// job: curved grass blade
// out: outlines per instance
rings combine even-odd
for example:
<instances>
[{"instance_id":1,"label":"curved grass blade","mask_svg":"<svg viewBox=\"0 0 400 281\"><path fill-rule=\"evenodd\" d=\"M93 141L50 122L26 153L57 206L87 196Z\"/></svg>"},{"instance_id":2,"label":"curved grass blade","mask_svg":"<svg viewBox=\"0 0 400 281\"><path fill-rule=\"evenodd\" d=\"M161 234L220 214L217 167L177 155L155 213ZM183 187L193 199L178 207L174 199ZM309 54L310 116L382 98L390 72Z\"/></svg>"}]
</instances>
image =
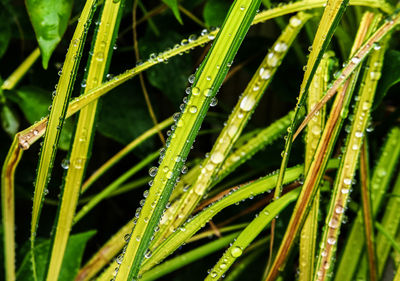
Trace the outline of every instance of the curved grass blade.
<instances>
[{"instance_id":1,"label":"curved grass blade","mask_svg":"<svg viewBox=\"0 0 400 281\"><path fill-rule=\"evenodd\" d=\"M371 196L373 216L375 218L380 208L398 161L400 156L400 144L398 141L400 138L400 129L394 126L389 133L383 148L376 166L374 169L371 181L372 192ZM363 250L363 246L365 242L365 237L363 233L362 216L361 209L357 214L352 227L342 256L339 263L338 268L335 274L335 281L352 281L357 268L358 263Z\"/></svg>"},{"instance_id":2,"label":"curved grass blade","mask_svg":"<svg viewBox=\"0 0 400 281\"><path fill-rule=\"evenodd\" d=\"M296 238L303 223L310 207L310 203L316 193L317 188L320 184L321 180L326 168L327 162L332 152L343 122L347 115L349 103L356 83L359 70L354 73L352 78L347 81L336 98L334 102L316 151L312 162L306 176L303 187L298 199L282 241L266 280L274 280L283 268L286 259L293 244L294 239ZM361 22L352 51L352 53L360 46L365 37L365 34L368 29L368 22Z\"/></svg>"},{"instance_id":3,"label":"curved grass blade","mask_svg":"<svg viewBox=\"0 0 400 281\"><path fill-rule=\"evenodd\" d=\"M2 225L4 230L3 237L4 261L5 277L7 281L12 281L16 280L15 271L15 239L14 235L15 231L15 217L14 194L14 180L15 170L22 155L23 151L18 145L18 133L14 138L11 148L16 148L14 149L10 149L6 157L5 163L2 168L1 181L1 195L2 217Z\"/></svg>"},{"instance_id":4,"label":"curved grass blade","mask_svg":"<svg viewBox=\"0 0 400 281\"><path fill-rule=\"evenodd\" d=\"M144 272L153 267L157 263L162 261L166 257L171 254L180 246L192 236L210 220L223 209L244 199L249 198L268 191L272 189L277 179L277 174L272 174L274 175L267 176L243 186L235 190L230 194L215 203L211 205L193 218L187 221L183 226L179 228L164 241L160 246L156 248L149 259L145 259L140 270ZM297 166L289 169L285 179L285 185L297 179L302 174L302 166Z\"/></svg>"},{"instance_id":5,"label":"curved grass blade","mask_svg":"<svg viewBox=\"0 0 400 281\"><path fill-rule=\"evenodd\" d=\"M46 133L40 155L37 176L35 182L35 189L33 203L31 226L30 234L31 240L33 273L36 280L36 271L33 251L38 223L43 200L46 187L49 181L53 163L61 130L67 109L70 95L72 91L76 73L80 60L81 54L85 40L87 31L90 25L91 18L95 10L96 4L96 0L88 0L84 7L69 47L64 64L63 69L56 91L53 101L47 126Z\"/></svg>"},{"instance_id":6,"label":"curved grass blade","mask_svg":"<svg viewBox=\"0 0 400 281\"><path fill-rule=\"evenodd\" d=\"M61 202L56 219L55 228L55 234L52 243L46 280L50 281L58 278L69 236L77 203L81 188L81 184L85 169L94 132L94 125L97 109L97 99L81 110L79 116L76 128L72 149L69 156L69 167L66 173L62 190ZM104 4L99 27L97 32L87 77L85 92L98 86L105 76L111 55L118 28L121 11L122 1L106 0Z\"/></svg>"},{"instance_id":7,"label":"curved grass blade","mask_svg":"<svg viewBox=\"0 0 400 281\"><path fill-rule=\"evenodd\" d=\"M151 154L150 154L136 165L127 171L115 180L100 192L95 195L85 206L83 206L75 216L73 220L73 224L77 223L80 220L98 204L104 199L106 198L114 191L119 187L127 180L139 171L152 162L159 156L159 152L157 151Z\"/></svg>"},{"instance_id":8,"label":"curved grass blade","mask_svg":"<svg viewBox=\"0 0 400 281\"><path fill-rule=\"evenodd\" d=\"M208 242L208 243L186 253L182 254L159 265L144 273L140 280L144 281L150 281L155 280L167 274L185 266L185 265L189 264L221 249L228 245L229 243L237 237L239 233L230 234L212 242Z\"/></svg>"},{"instance_id":9,"label":"curved grass blade","mask_svg":"<svg viewBox=\"0 0 400 281\"><path fill-rule=\"evenodd\" d=\"M93 101L140 73L153 66L180 54L182 54L198 46L201 46L213 40L220 29L217 29L206 35L199 36L196 40L180 46L160 53L155 59L151 58L142 64L124 72L113 79L90 91L86 94L77 98L70 102L66 116L68 118ZM268 10L263 11L257 14L252 24L257 24L268 20L274 18L296 12L323 7L326 2L325 0L305 0L284 5ZM42 136L43 136L47 121L47 117L43 119L25 130L21 131L20 144L23 149L27 149ZM387 3L381 0L350 0L349 5L357 5L372 7L380 9L384 12L389 14L393 12L393 8ZM38 131L33 136L32 131Z\"/></svg>"},{"instance_id":10,"label":"curved grass blade","mask_svg":"<svg viewBox=\"0 0 400 281\"><path fill-rule=\"evenodd\" d=\"M218 137L210 153L210 157L206 157L202 163L202 168L197 178L188 191L183 194L178 204L173 208L169 208L166 212L160 225L160 230L157 234L150 248L151 249L155 248L161 241L186 220L201 199L210 188L214 177L217 175L234 144L239 137L251 116L269 84L291 45L304 24L311 17L308 14L300 13L290 19L290 23L277 40L260 65L243 93L229 117L224 127Z\"/></svg>"},{"instance_id":11,"label":"curved grass blade","mask_svg":"<svg viewBox=\"0 0 400 281\"><path fill-rule=\"evenodd\" d=\"M161 122L156 126L148 130L141 135L135 139L116 154L108 160L99 168L93 173L91 175L83 184L81 190L82 194L84 192L97 180L106 172L117 163L124 157L134 149L146 140L161 130L169 126L173 123L173 118L171 117Z\"/></svg>"},{"instance_id":12,"label":"curved grass blade","mask_svg":"<svg viewBox=\"0 0 400 281\"><path fill-rule=\"evenodd\" d=\"M362 138L365 133L367 128L370 111L379 77L374 74L381 72L381 61L382 63L385 47L372 53L368 63L368 71L364 72L363 82L360 90L359 99L357 103L350 133L349 133L340 167L336 178L334 187L333 194L325 224L325 229L321 243L321 246L316 267L316 273L313 280L326 280L333 267L333 256L336 249L336 243L338 238L339 232L351 187L356 168L362 142Z\"/></svg>"},{"instance_id":13,"label":"curved grass blade","mask_svg":"<svg viewBox=\"0 0 400 281\"><path fill-rule=\"evenodd\" d=\"M312 279L315 262L316 245L318 225L319 199L319 189L317 192L308 216L306 219L300 235L299 260L299 281L307 281ZM334 53L332 52L327 52L323 57L314 77L312 83L307 100L307 111L309 112L315 105L323 95L327 87L327 82L329 81ZM305 171L307 171L311 163L320 138L321 132L323 131L325 120L325 108L323 108L315 118L310 121L305 138L306 142L305 163Z\"/></svg>"},{"instance_id":14,"label":"curved grass blade","mask_svg":"<svg viewBox=\"0 0 400 281\"><path fill-rule=\"evenodd\" d=\"M255 1L237 0L233 5L211 49L196 74L188 103L177 123L176 128L168 141L166 152L161 161L160 168L156 173L154 181L132 234L135 238L139 237L139 242L134 239L129 241L123 259L116 276L116 281L123 281L137 277L140 265L144 257L155 229L161 217L163 211L183 165L183 161L187 156L207 110L228 71L228 66L232 61L249 27L260 4L260 0Z\"/></svg>"},{"instance_id":15,"label":"curved grass blade","mask_svg":"<svg viewBox=\"0 0 400 281\"><path fill-rule=\"evenodd\" d=\"M221 180L231 173L235 169L253 156L257 152L273 141L281 136L286 130L293 116L289 113L289 114L279 120L278 120L260 132L241 146L234 152L229 155L219 173L216 181ZM85 272L90 271L90 276L94 276L106 263L122 249L125 244L124 237L129 231L128 230L131 224L129 222L128 225L124 226L110 241L105 244L96 256L92 258L97 263L89 263L81 270L83 276ZM193 183L199 172L199 166L194 166L188 173L183 176L181 180L175 188L171 198L175 195L178 199L181 193L187 192L185 186ZM109 254L109 255L104 254L103 251L107 252L112 248L113 255ZM241 142L242 136L237 142ZM88 280L86 279L76 279L79 280ZM112 267L110 271L111 271L115 268ZM173 208L173 204L170 208Z\"/></svg>"},{"instance_id":16,"label":"curved grass blade","mask_svg":"<svg viewBox=\"0 0 400 281\"><path fill-rule=\"evenodd\" d=\"M276 181L277 176L274 174L257 180L234 190L229 194L214 204L205 209L189 221L188 221L165 240L149 255L149 258L144 260L139 271L143 273L150 269L170 255L191 237L219 212L225 208L239 202L244 199L249 198L268 191L272 189ZM285 177L285 182L289 183L297 179L301 174L302 170L302 166L298 166L289 169ZM109 280L112 276L115 265L111 265L98 280L103 281ZM136 237L131 236L133 241Z\"/></svg>"}]
</instances>

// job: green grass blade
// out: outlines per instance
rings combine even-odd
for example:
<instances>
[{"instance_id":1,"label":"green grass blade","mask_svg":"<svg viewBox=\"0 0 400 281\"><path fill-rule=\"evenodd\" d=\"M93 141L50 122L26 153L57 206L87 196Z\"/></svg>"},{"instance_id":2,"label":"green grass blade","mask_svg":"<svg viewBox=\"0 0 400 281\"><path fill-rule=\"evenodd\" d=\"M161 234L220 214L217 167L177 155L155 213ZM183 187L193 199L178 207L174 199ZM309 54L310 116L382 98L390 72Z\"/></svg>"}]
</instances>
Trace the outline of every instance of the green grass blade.
<instances>
[{"instance_id":1,"label":"green grass blade","mask_svg":"<svg viewBox=\"0 0 400 281\"><path fill-rule=\"evenodd\" d=\"M210 188L213 180L220 170L227 156L246 125L278 68L294 40L304 24L311 17L308 14L300 13L291 18L290 22L295 24L289 24L267 54L253 76L229 117L224 127L218 137L208 157L203 160L200 174L187 192L183 194L177 207L168 209L164 216L159 231L152 244L151 248L155 247L176 228L184 222L191 213L201 199Z\"/></svg>"},{"instance_id":2,"label":"green grass blade","mask_svg":"<svg viewBox=\"0 0 400 281\"><path fill-rule=\"evenodd\" d=\"M300 235L299 260L299 281L307 281L312 279L315 262L318 223L319 201L319 190L318 190L307 218L306 219ZM309 112L321 98L326 90L331 72L333 52L329 52L324 55L313 79L312 83L313 85L310 89L307 100L307 111ZM316 117L310 121L305 138L306 142L305 163L305 171L307 171L311 163L321 135L324 127L325 119L325 109L323 108Z\"/></svg>"},{"instance_id":3,"label":"green grass blade","mask_svg":"<svg viewBox=\"0 0 400 281\"><path fill-rule=\"evenodd\" d=\"M150 281L155 280L186 265L191 263L221 249L229 244L233 240L237 237L239 233L233 233L212 242L206 244L188 252L180 255L159 265L155 267L143 274L141 278L142 281Z\"/></svg>"},{"instance_id":4,"label":"green grass blade","mask_svg":"<svg viewBox=\"0 0 400 281\"><path fill-rule=\"evenodd\" d=\"M368 63L368 71L364 72L363 83L359 95L359 100L356 106L351 129L346 142L345 149L341 163L335 182L333 194L325 224L325 229L322 240L315 273L314 280L327 280L329 274L333 269L333 265L334 261L333 257L336 249L336 245L347 202L356 168L362 142L363 136L365 134L377 84L379 80L372 74L380 73L381 69L384 52L384 48L372 53Z\"/></svg>"},{"instance_id":5,"label":"green grass blade","mask_svg":"<svg viewBox=\"0 0 400 281\"><path fill-rule=\"evenodd\" d=\"M260 0L255 1L237 0L233 5L216 39L207 56L197 71L188 103L177 123L176 128L167 144L167 149L155 178L135 227L132 233L132 237L139 237L139 241L133 239L129 242L122 262L116 276L116 281L123 281L137 277L140 265L145 255L155 228L160 220L163 211L183 165L182 159L186 159L204 117L212 100L227 74L229 67L249 27L260 4Z\"/></svg>"},{"instance_id":6,"label":"green grass blade","mask_svg":"<svg viewBox=\"0 0 400 281\"><path fill-rule=\"evenodd\" d=\"M400 156L400 144L398 141L400 138L400 128L394 127L389 133L386 141L384 145L376 166L374 169L371 181L372 193L372 203L373 217L375 218L380 208L394 171ZM335 281L352 281L357 268L358 263L363 250L363 246L365 242L365 237L363 232L362 217L361 209L357 214L352 227L342 256L339 263L338 268L335 274Z\"/></svg>"},{"instance_id":7,"label":"green grass blade","mask_svg":"<svg viewBox=\"0 0 400 281\"><path fill-rule=\"evenodd\" d=\"M62 73L57 86L49 117L44 140L40 155L37 176L35 182L35 190L34 194L30 234L31 238L31 247L33 251L38 223L39 218L46 187L49 181L53 163L61 130L67 109L70 95L72 91L76 73L80 60L81 54L85 40L87 31L90 25L91 18L95 10L96 4L96 0L88 0L84 7L69 47L64 64ZM33 273L36 280L36 272L35 268L34 255L32 254Z\"/></svg>"},{"instance_id":8,"label":"green grass blade","mask_svg":"<svg viewBox=\"0 0 400 281\"><path fill-rule=\"evenodd\" d=\"M288 254L299 231L302 226L309 209L311 200L314 198L317 188L320 184L323 175L325 171L328 159L332 152L342 125L344 120L347 116L348 108L357 79L359 70L353 74L351 79L341 88L339 93L334 102L316 151L312 162L306 176L303 187L298 199L293 213L277 254L272 268L275 272L270 271L271 275L266 280L274 280L278 274L279 268L283 265ZM360 47L365 37L365 30L369 25L363 22L360 26L352 51L353 54L356 49Z\"/></svg>"},{"instance_id":9,"label":"green grass blade","mask_svg":"<svg viewBox=\"0 0 400 281\"><path fill-rule=\"evenodd\" d=\"M71 152L69 156L69 167L66 173L62 190L61 204L57 216L55 226L55 234L52 243L46 280L50 281L58 278L69 236L78 199L80 194L82 178L83 178L92 138L94 133L94 124L97 108L97 99L80 111ZM97 32L93 50L94 54L91 59L87 77L85 92L98 86L106 75L107 67L112 50L119 24L121 1L116 2L112 0L107 0L104 4L100 24Z\"/></svg>"},{"instance_id":10,"label":"green grass blade","mask_svg":"<svg viewBox=\"0 0 400 281\"><path fill-rule=\"evenodd\" d=\"M155 59L150 59L142 64L124 72L113 79L90 91L86 94L77 98L70 102L66 116L68 118L93 101L99 98L113 89L151 67L180 54L187 52L196 47L204 45L214 39L219 30L217 29L204 36L201 36L189 43L163 52ZM252 23L253 25L281 16L296 12L323 7L326 2L325 0L305 0L284 5L271 9L263 11L257 14ZM20 144L24 149L28 149L30 145L37 141L44 133L47 121L47 117L21 132L22 134ZM357 5L377 8L388 14L392 13L394 9L387 3L381 0L351 0L348 5ZM34 130L38 132L35 135L31 134Z\"/></svg>"}]
</instances>

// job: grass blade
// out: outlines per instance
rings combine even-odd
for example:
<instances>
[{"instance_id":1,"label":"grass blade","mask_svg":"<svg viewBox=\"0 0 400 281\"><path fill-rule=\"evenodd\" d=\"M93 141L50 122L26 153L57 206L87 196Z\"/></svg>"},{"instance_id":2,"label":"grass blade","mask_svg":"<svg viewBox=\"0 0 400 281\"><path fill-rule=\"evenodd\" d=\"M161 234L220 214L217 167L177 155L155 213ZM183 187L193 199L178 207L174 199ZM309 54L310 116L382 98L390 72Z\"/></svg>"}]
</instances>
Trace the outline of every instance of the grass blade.
<instances>
[{"instance_id":1,"label":"grass blade","mask_svg":"<svg viewBox=\"0 0 400 281\"><path fill-rule=\"evenodd\" d=\"M52 243L46 280L50 281L58 278L69 236L77 203L81 188L81 184L85 168L94 131L94 124L97 108L97 101L94 101L80 111L71 152L69 156L69 167L66 174L62 191L61 204L58 211L55 226L55 234ZM87 84L85 92L98 86L101 82L106 73L110 55L112 52L120 16L121 1L116 2L112 0L107 0L104 4L99 28L97 32L93 50L94 54L91 58L90 65L87 77ZM111 33L109 28L115 31Z\"/></svg>"},{"instance_id":2,"label":"grass blade","mask_svg":"<svg viewBox=\"0 0 400 281\"><path fill-rule=\"evenodd\" d=\"M336 243L339 233L351 186L357 164L356 160L359 156L362 140L366 130L376 87L378 82L377 76L370 74L380 73L381 63L383 59L384 48L373 52L368 62L369 70L364 73L363 82L359 96L359 100L355 109L354 119L350 133L349 133L340 167L336 179L333 194L325 224L325 229L322 240L320 252L318 259L314 280L326 280L330 271L333 269L333 256L336 249Z\"/></svg>"},{"instance_id":3,"label":"grass blade","mask_svg":"<svg viewBox=\"0 0 400 281\"><path fill-rule=\"evenodd\" d=\"M161 225L160 230L157 234L151 248L155 247L175 229L184 222L191 213L201 199L210 188L213 180L220 170L231 149L243 130L273 77L282 60L285 56L292 43L304 24L311 17L308 14L300 13L291 18L290 23L272 47L272 51L268 53L256 71L253 77L247 86L229 117L224 127L218 137L210 153L211 156L204 159L202 163L202 169L196 180L187 192L183 194L176 206L168 210L164 216Z\"/></svg>"},{"instance_id":4,"label":"grass blade","mask_svg":"<svg viewBox=\"0 0 400 281\"><path fill-rule=\"evenodd\" d=\"M311 280L313 273L315 262L316 245L318 225L319 199L319 190L318 190L314 200L309 214L306 219L300 235L299 262L299 280L304 281ZM326 90L331 72L332 62L334 56L334 52L327 52L323 57L314 77L312 82L314 86L310 88L307 100L307 109L308 113L312 109L322 96ZM319 113L308 125L308 129L305 138L306 138L305 171L307 171L311 163L320 138L321 132L323 131L325 120L325 109L323 108Z\"/></svg>"},{"instance_id":5,"label":"grass blade","mask_svg":"<svg viewBox=\"0 0 400 281\"><path fill-rule=\"evenodd\" d=\"M274 262L270 271L270 276L267 276L267 280L274 280L277 276L279 271L285 260L302 225L310 207L310 202L314 197L326 168L327 160L330 156L344 120L347 116L348 107L358 76L358 70L352 78L346 82L334 102L316 151L312 162L306 176L303 187L298 199L294 210ZM360 46L365 37L366 30L369 28L367 22L361 24L353 46L352 53Z\"/></svg>"},{"instance_id":6,"label":"grass blade","mask_svg":"<svg viewBox=\"0 0 400 281\"><path fill-rule=\"evenodd\" d=\"M400 156L400 143L397 141L400 137L400 128L394 127L389 133L376 166L374 169L371 181L372 192L371 196L373 216L375 218L380 208L395 168ZM359 211L351 229L348 240L335 275L335 281L352 281L357 268L358 263L363 250L363 246L365 242L365 238L362 227L362 213Z\"/></svg>"},{"instance_id":7,"label":"grass blade","mask_svg":"<svg viewBox=\"0 0 400 281\"><path fill-rule=\"evenodd\" d=\"M123 281L137 277L140 265L145 255L155 228L157 225L183 165L182 159L186 159L192 144L207 110L228 71L228 66L232 61L249 27L260 4L260 0L256 1L239 0L234 3L223 26L217 36L216 40L204 61L198 70L194 81L191 94L188 102L167 145L167 149L160 165L160 169L156 173L153 185L150 189L148 196L132 233L132 237L139 237L139 241L132 240L128 243L125 255L116 276L116 281ZM206 90L207 95L202 97Z\"/></svg>"}]
</instances>

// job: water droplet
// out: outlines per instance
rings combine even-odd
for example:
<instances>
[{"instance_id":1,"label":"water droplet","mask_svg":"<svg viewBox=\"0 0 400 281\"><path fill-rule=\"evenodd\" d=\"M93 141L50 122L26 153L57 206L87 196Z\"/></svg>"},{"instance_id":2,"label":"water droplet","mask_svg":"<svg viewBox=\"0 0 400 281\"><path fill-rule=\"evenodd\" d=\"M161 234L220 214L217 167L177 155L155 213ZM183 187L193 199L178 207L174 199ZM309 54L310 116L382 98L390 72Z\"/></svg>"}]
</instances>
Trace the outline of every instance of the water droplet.
<instances>
[{"instance_id":1,"label":"water droplet","mask_svg":"<svg viewBox=\"0 0 400 281\"><path fill-rule=\"evenodd\" d=\"M359 138L363 137L363 132L360 131L356 131L355 133L355 137Z\"/></svg>"},{"instance_id":2,"label":"water droplet","mask_svg":"<svg viewBox=\"0 0 400 281\"><path fill-rule=\"evenodd\" d=\"M242 249L240 247L236 246L232 248L230 252L232 256L232 257L236 258L240 256L241 256L242 252Z\"/></svg>"},{"instance_id":3,"label":"water droplet","mask_svg":"<svg viewBox=\"0 0 400 281\"><path fill-rule=\"evenodd\" d=\"M240 104L240 108L244 111L248 112L249 111L253 108L256 102L256 101L252 96L248 95L246 95L242 100Z\"/></svg>"},{"instance_id":4,"label":"water droplet","mask_svg":"<svg viewBox=\"0 0 400 281\"><path fill-rule=\"evenodd\" d=\"M147 259L151 257L152 256L152 252L149 250L148 249L145 255L145 259L146 257Z\"/></svg>"},{"instance_id":5,"label":"water droplet","mask_svg":"<svg viewBox=\"0 0 400 281\"><path fill-rule=\"evenodd\" d=\"M370 73L370 78L371 80L375 80L375 81L380 79L381 75L381 74L382 73L373 71L371 72Z\"/></svg>"},{"instance_id":6,"label":"water droplet","mask_svg":"<svg viewBox=\"0 0 400 281\"><path fill-rule=\"evenodd\" d=\"M102 52L97 52L96 55L96 60L100 62L102 62L104 59L104 53Z\"/></svg>"},{"instance_id":7,"label":"water droplet","mask_svg":"<svg viewBox=\"0 0 400 281\"><path fill-rule=\"evenodd\" d=\"M245 6L241 5L240 8L240 9L242 12L245 8Z\"/></svg>"},{"instance_id":8,"label":"water droplet","mask_svg":"<svg viewBox=\"0 0 400 281\"><path fill-rule=\"evenodd\" d=\"M261 68L259 73L261 78L264 80L266 80L270 78L271 76L271 71L268 69Z\"/></svg>"},{"instance_id":9,"label":"water droplet","mask_svg":"<svg viewBox=\"0 0 400 281\"><path fill-rule=\"evenodd\" d=\"M208 88L203 91L204 96L208 97L212 95L212 89Z\"/></svg>"},{"instance_id":10,"label":"water droplet","mask_svg":"<svg viewBox=\"0 0 400 281\"><path fill-rule=\"evenodd\" d=\"M340 205L338 205L337 207L336 205L335 212L338 214L342 214L344 212L344 208Z\"/></svg>"},{"instance_id":11,"label":"water droplet","mask_svg":"<svg viewBox=\"0 0 400 281\"><path fill-rule=\"evenodd\" d=\"M129 234L127 234L124 236L124 240L127 242L129 242L131 235Z\"/></svg>"},{"instance_id":12,"label":"water droplet","mask_svg":"<svg viewBox=\"0 0 400 281\"><path fill-rule=\"evenodd\" d=\"M331 245L335 245L336 243L336 239L334 237L330 237L327 239L327 243Z\"/></svg>"},{"instance_id":13,"label":"water droplet","mask_svg":"<svg viewBox=\"0 0 400 281\"><path fill-rule=\"evenodd\" d=\"M149 170L149 174L151 177L155 177L156 173L157 175L158 168L153 166L153 168L152 166Z\"/></svg>"},{"instance_id":14,"label":"water droplet","mask_svg":"<svg viewBox=\"0 0 400 281\"><path fill-rule=\"evenodd\" d=\"M279 61L278 57L272 52L267 55L267 63L270 67L274 67L277 66L277 65Z\"/></svg>"},{"instance_id":15,"label":"water droplet","mask_svg":"<svg viewBox=\"0 0 400 281\"><path fill-rule=\"evenodd\" d=\"M336 229L339 225L339 221L337 219L333 218L329 221L329 227Z\"/></svg>"},{"instance_id":16,"label":"water droplet","mask_svg":"<svg viewBox=\"0 0 400 281\"><path fill-rule=\"evenodd\" d=\"M194 106L190 106L189 111L189 112L194 114L195 113L197 112L197 107L193 105Z\"/></svg>"},{"instance_id":17,"label":"water droplet","mask_svg":"<svg viewBox=\"0 0 400 281\"><path fill-rule=\"evenodd\" d=\"M238 130L238 127L234 125L231 125L227 130L228 135L232 138L234 137Z\"/></svg>"},{"instance_id":18,"label":"water droplet","mask_svg":"<svg viewBox=\"0 0 400 281\"><path fill-rule=\"evenodd\" d=\"M195 75L193 74L189 76L188 81L190 84L194 84L193 83L195 79Z\"/></svg>"},{"instance_id":19,"label":"water droplet","mask_svg":"<svg viewBox=\"0 0 400 281\"><path fill-rule=\"evenodd\" d=\"M192 94L196 96L199 95L200 91L201 90L197 87L193 87L195 88L191 88L193 89L191 90Z\"/></svg>"},{"instance_id":20,"label":"water droplet","mask_svg":"<svg viewBox=\"0 0 400 281\"><path fill-rule=\"evenodd\" d=\"M216 278L218 275L216 271L212 271L210 274L211 278Z\"/></svg>"},{"instance_id":21,"label":"water droplet","mask_svg":"<svg viewBox=\"0 0 400 281\"><path fill-rule=\"evenodd\" d=\"M64 169L68 169L69 167L70 161L67 159L63 159L61 163L61 167Z\"/></svg>"},{"instance_id":22,"label":"water droplet","mask_svg":"<svg viewBox=\"0 0 400 281\"><path fill-rule=\"evenodd\" d=\"M279 52L284 52L286 51L288 47L286 43L284 42L277 42L274 47L274 51Z\"/></svg>"},{"instance_id":23,"label":"water droplet","mask_svg":"<svg viewBox=\"0 0 400 281\"><path fill-rule=\"evenodd\" d=\"M221 152L217 151L212 154L210 160L211 158L211 160L214 164L218 164L222 162L224 160L224 156Z\"/></svg>"},{"instance_id":24,"label":"water droplet","mask_svg":"<svg viewBox=\"0 0 400 281\"><path fill-rule=\"evenodd\" d=\"M345 178L343 181L345 185L350 185L351 183L351 179L349 178Z\"/></svg>"},{"instance_id":25,"label":"water droplet","mask_svg":"<svg viewBox=\"0 0 400 281\"><path fill-rule=\"evenodd\" d=\"M218 102L217 97L216 99L215 97L211 99L210 105L211 107L215 107L216 106Z\"/></svg>"},{"instance_id":26,"label":"water droplet","mask_svg":"<svg viewBox=\"0 0 400 281\"><path fill-rule=\"evenodd\" d=\"M167 178L170 179L173 177L173 172L171 171L169 171L166 175Z\"/></svg>"},{"instance_id":27,"label":"water droplet","mask_svg":"<svg viewBox=\"0 0 400 281\"><path fill-rule=\"evenodd\" d=\"M295 17L291 17L289 22L292 27L296 27L300 25L302 23L301 19L297 18L299 17L293 16Z\"/></svg>"},{"instance_id":28,"label":"water droplet","mask_svg":"<svg viewBox=\"0 0 400 281\"><path fill-rule=\"evenodd\" d=\"M351 60L352 63L357 64L361 61L361 59L357 57L353 57Z\"/></svg>"}]
</instances>

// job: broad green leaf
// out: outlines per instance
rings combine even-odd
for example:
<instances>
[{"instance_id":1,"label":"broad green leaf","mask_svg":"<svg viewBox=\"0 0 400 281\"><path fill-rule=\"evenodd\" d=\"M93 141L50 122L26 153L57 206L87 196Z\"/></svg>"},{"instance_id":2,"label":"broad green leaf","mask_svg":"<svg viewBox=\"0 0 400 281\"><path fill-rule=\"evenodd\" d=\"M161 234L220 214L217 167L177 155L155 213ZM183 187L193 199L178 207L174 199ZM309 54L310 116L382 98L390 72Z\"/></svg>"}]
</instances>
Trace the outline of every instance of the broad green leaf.
<instances>
[{"instance_id":1,"label":"broad green leaf","mask_svg":"<svg viewBox=\"0 0 400 281\"><path fill-rule=\"evenodd\" d=\"M178 0L162 0L172 11L174 15L180 24L184 24L183 23L179 10L179 5Z\"/></svg>"},{"instance_id":2,"label":"broad green leaf","mask_svg":"<svg viewBox=\"0 0 400 281\"><path fill-rule=\"evenodd\" d=\"M60 41L67 27L73 4L73 0L25 0L26 7L35 32L42 56L42 63L44 68L47 69L48 63L52 53Z\"/></svg>"},{"instance_id":3,"label":"broad green leaf","mask_svg":"<svg viewBox=\"0 0 400 281\"><path fill-rule=\"evenodd\" d=\"M0 105L0 114L1 124L4 131L11 136L15 135L18 131L19 125L19 119L17 113L7 104L2 104L4 105Z\"/></svg>"},{"instance_id":4,"label":"broad green leaf","mask_svg":"<svg viewBox=\"0 0 400 281\"><path fill-rule=\"evenodd\" d=\"M225 0L208 0L204 7L203 13L203 17L205 22L208 27L214 27L221 26L228 11L230 6L230 2Z\"/></svg>"},{"instance_id":5,"label":"broad green leaf","mask_svg":"<svg viewBox=\"0 0 400 281\"><path fill-rule=\"evenodd\" d=\"M375 109L382 101L391 87L400 82L400 51L394 50L388 50L385 55L385 57L380 80L378 86L376 96L376 102L373 104Z\"/></svg>"},{"instance_id":6,"label":"broad green leaf","mask_svg":"<svg viewBox=\"0 0 400 281\"><path fill-rule=\"evenodd\" d=\"M72 281L74 278L80 266L85 247L88 241L97 232L93 231L90 231L72 235L68 241L67 249L65 255L61 272L58 280L63 281ZM38 280L44 280L46 264L50 246L50 240L46 240L43 242L38 244L35 248L35 257L37 269L37 274ZM31 281L35 280L33 277L32 267L30 262L31 258L31 252L28 252L23 261L17 273L17 280Z\"/></svg>"}]
</instances>

